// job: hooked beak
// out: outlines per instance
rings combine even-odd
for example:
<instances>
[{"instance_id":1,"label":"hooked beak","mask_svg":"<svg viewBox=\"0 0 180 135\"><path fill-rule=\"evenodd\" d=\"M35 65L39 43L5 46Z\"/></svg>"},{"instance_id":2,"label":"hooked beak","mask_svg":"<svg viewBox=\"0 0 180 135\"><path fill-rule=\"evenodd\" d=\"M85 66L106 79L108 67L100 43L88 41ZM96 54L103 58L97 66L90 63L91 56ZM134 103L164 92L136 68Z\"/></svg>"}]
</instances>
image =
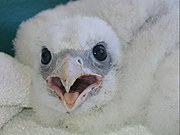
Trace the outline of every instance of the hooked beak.
<instances>
[{"instance_id":1,"label":"hooked beak","mask_svg":"<svg viewBox=\"0 0 180 135\"><path fill-rule=\"evenodd\" d=\"M46 81L49 88L56 93L56 94L62 101L68 112L69 111L70 112L76 108L83 103L86 99L90 91L97 89L101 84L102 80L102 76L97 74L92 73L89 69L85 68L84 68L82 60L79 58L73 58L70 56L66 56L68 57L64 58L60 69L57 76L49 76Z\"/></svg>"}]
</instances>

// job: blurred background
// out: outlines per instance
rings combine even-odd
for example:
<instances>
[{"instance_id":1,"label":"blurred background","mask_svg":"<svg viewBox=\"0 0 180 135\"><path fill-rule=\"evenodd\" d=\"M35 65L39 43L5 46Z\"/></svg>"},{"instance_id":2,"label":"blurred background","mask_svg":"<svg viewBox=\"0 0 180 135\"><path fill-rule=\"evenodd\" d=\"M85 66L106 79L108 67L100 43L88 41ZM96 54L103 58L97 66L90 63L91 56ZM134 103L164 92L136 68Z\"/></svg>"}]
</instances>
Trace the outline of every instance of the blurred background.
<instances>
[{"instance_id":1,"label":"blurred background","mask_svg":"<svg viewBox=\"0 0 180 135\"><path fill-rule=\"evenodd\" d=\"M1 15L0 22L0 52L4 52L12 56L14 56L14 51L12 43L12 41L15 37L17 29L19 25L22 21L27 19L33 16L39 12L46 9L55 7L56 6L60 4L66 4L66 3L71 0L0 0L0 17Z\"/></svg>"}]
</instances>

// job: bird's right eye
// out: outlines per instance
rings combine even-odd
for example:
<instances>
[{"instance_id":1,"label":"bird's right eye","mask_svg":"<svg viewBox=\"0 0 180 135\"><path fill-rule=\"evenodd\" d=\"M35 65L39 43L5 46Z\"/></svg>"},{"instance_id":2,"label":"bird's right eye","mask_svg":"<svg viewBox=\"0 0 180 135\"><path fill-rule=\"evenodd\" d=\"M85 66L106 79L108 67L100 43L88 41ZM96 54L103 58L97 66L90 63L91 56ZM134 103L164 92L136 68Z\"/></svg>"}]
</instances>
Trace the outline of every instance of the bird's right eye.
<instances>
[{"instance_id":1,"label":"bird's right eye","mask_svg":"<svg viewBox=\"0 0 180 135\"><path fill-rule=\"evenodd\" d=\"M45 65L49 64L52 58L51 53L47 48L43 48L41 54L41 63Z\"/></svg>"}]
</instances>

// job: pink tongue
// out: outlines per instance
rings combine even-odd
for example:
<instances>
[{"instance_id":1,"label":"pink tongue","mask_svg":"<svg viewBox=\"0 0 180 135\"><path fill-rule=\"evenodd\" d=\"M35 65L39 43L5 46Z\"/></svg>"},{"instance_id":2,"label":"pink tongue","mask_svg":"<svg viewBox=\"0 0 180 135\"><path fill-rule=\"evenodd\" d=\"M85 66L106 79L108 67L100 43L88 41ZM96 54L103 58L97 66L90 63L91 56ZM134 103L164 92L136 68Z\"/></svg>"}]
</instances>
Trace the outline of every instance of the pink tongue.
<instances>
[{"instance_id":1,"label":"pink tongue","mask_svg":"<svg viewBox=\"0 0 180 135\"><path fill-rule=\"evenodd\" d=\"M79 92L76 92L72 93L66 93L64 94L64 98L65 102L69 105L74 105L75 102L79 96Z\"/></svg>"}]
</instances>

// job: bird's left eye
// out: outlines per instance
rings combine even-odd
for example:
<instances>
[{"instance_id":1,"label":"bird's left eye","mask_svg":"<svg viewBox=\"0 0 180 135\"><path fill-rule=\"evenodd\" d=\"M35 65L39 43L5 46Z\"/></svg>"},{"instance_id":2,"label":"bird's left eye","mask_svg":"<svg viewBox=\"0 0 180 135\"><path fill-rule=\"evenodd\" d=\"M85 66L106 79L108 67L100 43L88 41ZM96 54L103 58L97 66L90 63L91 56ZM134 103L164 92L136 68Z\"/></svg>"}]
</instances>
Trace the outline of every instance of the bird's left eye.
<instances>
[{"instance_id":1,"label":"bird's left eye","mask_svg":"<svg viewBox=\"0 0 180 135\"><path fill-rule=\"evenodd\" d=\"M93 50L93 54L95 58L99 61L103 61L106 60L107 56L107 52L105 47L103 43L99 43L95 46L94 46Z\"/></svg>"},{"instance_id":2,"label":"bird's left eye","mask_svg":"<svg viewBox=\"0 0 180 135\"><path fill-rule=\"evenodd\" d=\"M51 57L51 53L47 48L43 48L42 50L41 59L41 63L46 65L49 64L50 60L51 62L52 55Z\"/></svg>"}]
</instances>

